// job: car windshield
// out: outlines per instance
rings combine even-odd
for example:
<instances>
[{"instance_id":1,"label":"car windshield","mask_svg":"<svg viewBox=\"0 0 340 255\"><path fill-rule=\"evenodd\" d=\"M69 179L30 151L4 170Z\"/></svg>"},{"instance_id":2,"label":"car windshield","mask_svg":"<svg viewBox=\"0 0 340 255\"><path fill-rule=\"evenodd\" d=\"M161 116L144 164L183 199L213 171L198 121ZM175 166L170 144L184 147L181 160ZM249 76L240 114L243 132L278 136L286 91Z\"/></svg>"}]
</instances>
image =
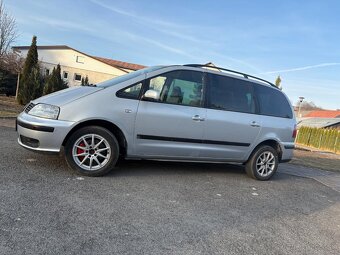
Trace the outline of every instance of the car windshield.
<instances>
[{"instance_id":1,"label":"car windshield","mask_svg":"<svg viewBox=\"0 0 340 255\"><path fill-rule=\"evenodd\" d=\"M104 87L104 88L112 86L126 81L137 77L143 74L154 71L165 67L163 66L153 66L151 67L145 68L140 70L131 72L121 76L119 76L109 80L96 84L97 87Z\"/></svg>"}]
</instances>

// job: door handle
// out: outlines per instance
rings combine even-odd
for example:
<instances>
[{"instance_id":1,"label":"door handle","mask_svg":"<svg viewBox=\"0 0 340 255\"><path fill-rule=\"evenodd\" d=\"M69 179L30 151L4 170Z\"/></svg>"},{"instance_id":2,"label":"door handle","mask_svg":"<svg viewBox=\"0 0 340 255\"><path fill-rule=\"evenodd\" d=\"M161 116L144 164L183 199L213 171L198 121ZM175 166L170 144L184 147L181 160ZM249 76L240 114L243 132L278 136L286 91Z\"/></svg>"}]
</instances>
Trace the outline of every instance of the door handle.
<instances>
[{"instance_id":1,"label":"door handle","mask_svg":"<svg viewBox=\"0 0 340 255\"><path fill-rule=\"evenodd\" d=\"M252 121L250 125L253 127L260 127L260 123L259 125L256 121Z\"/></svg>"},{"instance_id":2,"label":"door handle","mask_svg":"<svg viewBox=\"0 0 340 255\"><path fill-rule=\"evenodd\" d=\"M198 115L194 115L192 118L192 120L197 121L203 121L206 120Z\"/></svg>"}]
</instances>

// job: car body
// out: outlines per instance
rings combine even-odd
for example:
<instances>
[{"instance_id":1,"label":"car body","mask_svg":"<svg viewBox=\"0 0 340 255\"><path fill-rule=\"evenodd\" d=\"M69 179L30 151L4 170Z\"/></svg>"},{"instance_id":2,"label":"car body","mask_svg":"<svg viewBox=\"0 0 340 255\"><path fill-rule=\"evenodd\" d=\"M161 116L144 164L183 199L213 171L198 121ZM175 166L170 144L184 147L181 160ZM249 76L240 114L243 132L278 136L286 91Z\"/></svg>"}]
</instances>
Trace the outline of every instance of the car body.
<instances>
[{"instance_id":1,"label":"car body","mask_svg":"<svg viewBox=\"0 0 340 255\"><path fill-rule=\"evenodd\" d=\"M294 145L294 136L296 123L291 104L285 94L273 85L258 78L236 72L222 72L193 65L175 65L151 67L109 80L95 86L85 86L66 89L37 99L31 102L17 118L18 143L28 149L44 152L60 152L63 146L74 146L73 153L77 156L74 145L68 145L68 140L80 129L88 127L100 127L112 134L114 138L107 137L107 141L112 140L117 143L117 153L128 159L143 159L210 162L228 162L247 163L260 146L272 147L277 161L288 161L292 158ZM83 156L90 152L90 146L85 150L77 148ZM81 169L82 173L90 175L94 172ZM87 147L86 139L78 147ZM89 158L96 160L93 150ZM103 162L99 160L98 167Z\"/></svg>"}]
</instances>

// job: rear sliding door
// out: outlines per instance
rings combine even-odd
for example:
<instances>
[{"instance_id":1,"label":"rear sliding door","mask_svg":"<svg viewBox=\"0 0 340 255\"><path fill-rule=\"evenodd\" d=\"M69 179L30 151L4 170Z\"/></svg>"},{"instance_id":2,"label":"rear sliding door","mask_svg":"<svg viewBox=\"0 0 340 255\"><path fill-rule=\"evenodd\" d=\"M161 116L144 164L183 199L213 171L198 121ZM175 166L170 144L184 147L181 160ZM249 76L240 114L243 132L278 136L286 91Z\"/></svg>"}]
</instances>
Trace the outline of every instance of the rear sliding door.
<instances>
[{"instance_id":1,"label":"rear sliding door","mask_svg":"<svg viewBox=\"0 0 340 255\"><path fill-rule=\"evenodd\" d=\"M260 116L256 114L257 108L255 101L253 84L250 82L232 77L208 73L206 74L207 86L207 115L204 133L204 146L201 152L201 156L213 160L229 160L240 161L244 160L261 129L261 120Z\"/></svg>"}]
</instances>

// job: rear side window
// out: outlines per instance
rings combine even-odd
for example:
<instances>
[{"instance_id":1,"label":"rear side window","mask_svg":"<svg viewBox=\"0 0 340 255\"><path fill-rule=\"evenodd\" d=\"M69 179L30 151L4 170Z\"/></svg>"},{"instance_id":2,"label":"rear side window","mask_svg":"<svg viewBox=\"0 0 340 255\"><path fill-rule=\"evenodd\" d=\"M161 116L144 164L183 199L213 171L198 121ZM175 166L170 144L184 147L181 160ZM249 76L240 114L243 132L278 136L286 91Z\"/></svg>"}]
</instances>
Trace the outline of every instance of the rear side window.
<instances>
[{"instance_id":1,"label":"rear side window","mask_svg":"<svg viewBox=\"0 0 340 255\"><path fill-rule=\"evenodd\" d=\"M251 83L246 81L230 77L212 74L208 73L207 78L209 91L208 102L208 108L215 109L248 113L255 113L255 103L253 93L253 87Z\"/></svg>"},{"instance_id":2,"label":"rear side window","mask_svg":"<svg viewBox=\"0 0 340 255\"><path fill-rule=\"evenodd\" d=\"M260 114L278 117L287 118L292 118L292 111L289 103L283 93L279 90L264 86L256 84L254 84L255 89L258 101L259 102Z\"/></svg>"}]
</instances>

